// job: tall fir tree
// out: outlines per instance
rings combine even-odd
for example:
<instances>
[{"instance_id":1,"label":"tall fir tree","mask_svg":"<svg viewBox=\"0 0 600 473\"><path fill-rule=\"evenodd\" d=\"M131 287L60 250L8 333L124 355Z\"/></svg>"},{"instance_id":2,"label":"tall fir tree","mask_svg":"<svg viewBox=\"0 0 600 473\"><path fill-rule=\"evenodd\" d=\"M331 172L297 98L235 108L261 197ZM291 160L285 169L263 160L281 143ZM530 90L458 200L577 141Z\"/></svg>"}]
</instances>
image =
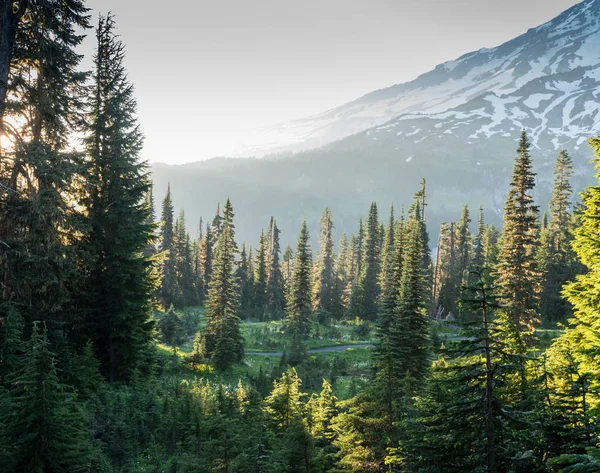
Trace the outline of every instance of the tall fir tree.
<instances>
[{"instance_id":1,"label":"tall fir tree","mask_svg":"<svg viewBox=\"0 0 600 473\"><path fill-rule=\"evenodd\" d=\"M71 336L78 337L72 329L80 326L82 315L76 306L67 311L71 300L70 289L79 286L81 280L76 257L79 250L79 238L87 229L83 226L82 209L75 203L80 200L87 171L82 162L82 154L73 150L70 141L72 131L82 132L85 74L80 72L81 57L76 50L84 38L83 31L90 26L88 11L82 0L64 1L3 3L0 45L0 125L4 141L0 155L0 279L2 285L0 304L0 321L12 309L19 310L28 330L35 320L45 320L54 341L66 328Z\"/></svg>"},{"instance_id":2,"label":"tall fir tree","mask_svg":"<svg viewBox=\"0 0 600 473\"><path fill-rule=\"evenodd\" d=\"M349 315L352 317L361 317L363 310L363 290L361 282L363 263L363 254L365 234L365 230L362 218L361 217L359 224L358 233L351 238L351 266L350 264L352 279L350 294Z\"/></svg>"},{"instance_id":3,"label":"tall fir tree","mask_svg":"<svg viewBox=\"0 0 600 473\"><path fill-rule=\"evenodd\" d=\"M454 284L459 288L463 287L467 282L469 268L473 257L473 242L470 230L471 220L469 210L466 204L462 210L460 218L456 225L456 266L454 269ZM456 312L459 318L467 316L462 312L458 297L454 302L454 307L456 307Z\"/></svg>"},{"instance_id":4,"label":"tall fir tree","mask_svg":"<svg viewBox=\"0 0 600 473\"><path fill-rule=\"evenodd\" d=\"M166 194L162 202L161 209L160 244L160 250L162 254L163 270L161 285L161 298L165 308L169 307L173 302L175 291L175 276L173 248L174 232L174 211L171 194L170 183L167 188Z\"/></svg>"},{"instance_id":5,"label":"tall fir tree","mask_svg":"<svg viewBox=\"0 0 600 473\"><path fill-rule=\"evenodd\" d=\"M525 132L522 131L504 213L504 224L502 232L502 242L497 270L501 301L507 316L506 320L511 326L509 330L515 338L514 343L518 345L528 340L533 333L535 325L539 320L538 310L540 286L540 276L536 259L536 253L539 246L539 237L538 206L534 203L533 190L535 186L535 175L532 170L532 161L530 155L531 144ZM524 339L519 334L525 334Z\"/></svg>"},{"instance_id":6,"label":"tall fir tree","mask_svg":"<svg viewBox=\"0 0 600 473\"><path fill-rule=\"evenodd\" d=\"M503 395L503 388L512 381L510 375L518 363L506 357L504 344L494 317L494 310L499 307L494 289L494 284L486 267L475 267L469 279L473 283L464 290L462 303L469 307L465 310L475 316L471 322L460 324L460 340L448 343L439 359L435 362L423 396L417 402L417 408L411 420L402 425L406 430L401 441L401 447L392 458L392 463L401 465L404 471L440 472L481 471L496 473L503 471L519 471L519 461L507 445L524 432L512 432L510 428L511 418L515 411L510 399Z\"/></svg>"},{"instance_id":7,"label":"tall fir tree","mask_svg":"<svg viewBox=\"0 0 600 473\"><path fill-rule=\"evenodd\" d=\"M427 280L423 257L422 220L419 214L420 210L418 199L411 209L409 218L406 224L404 247L403 267L397 306L393 324L390 330L390 343L393 356L397 364L397 373L406 379L419 381L424 378L428 363L428 340L429 336L428 319L426 312L427 306Z\"/></svg>"},{"instance_id":8,"label":"tall fir tree","mask_svg":"<svg viewBox=\"0 0 600 473\"><path fill-rule=\"evenodd\" d=\"M561 151L557 159L554 169L554 183L552 197L549 204L550 220L542 231L541 238L541 246L538 261L543 274L540 311L543 324L548 327L563 322L569 318L571 311L571 304L561 296L562 287L568 282L573 280L580 268L574 252L571 246L573 238L573 220L571 198L572 193L571 180L573 173L573 164L572 160L566 151Z\"/></svg>"},{"instance_id":9,"label":"tall fir tree","mask_svg":"<svg viewBox=\"0 0 600 473\"><path fill-rule=\"evenodd\" d=\"M285 306L284 291L284 284L280 261L280 255L281 251L280 244L280 231L274 218L271 217L268 234L268 248L266 266L267 264L266 301L268 310L272 318L280 319Z\"/></svg>"},{"instance_id":10,"label":"tall fir tree","mask_svg":"<svg viewBox=\"0 0 600 473\"><path fill-rule=\"evenodd\" d=\"M258 246L256 253L256 260L254 282L254 305L256 315L262 320L268 319L267 306L267 255L268 247L266 235L262 230L260 236Z\"/></svg>"},{"instance_id":11,"label":"tall fir tree","mask_svg":"<svg viewBox=\"0 0 600 473\"><path fill-rule=\"evenodd\" d=\"M238 279L240 287L240 310L243 315L242 318L247 318L247 315L251 308L251 287L249 279L248 254L246 250L246 244L243 242L240 253L240 257L237 263L236 276Z\"/></svg>"},{"instance_id":12,"label":"tall fir tree","mask_svg":"<svg viewBox=\"0 0 600 473\"><path fill-rule=\"evenodd\" d=\"M292 277L290 287L290 294L287 307L287 319L286 321L289 332L294 336L305 337L309 335L311 329L313 308L312 293L312 252L310 246L310 237L306 221L303 221L297 243Z\"/></svg>"},{"instance_id":13,"label":"tall fir tree","mask_svg":"<svg viewBox=\"0 0 600 473\"><path fill-rule=\"evenodd\" d=\"M378 328L382 335L389 333L395 311L399 289L399 282L395 268L396 260L396 247L395 245L397 233L393 207L392 205L386 231L386 235L382 255L382 269L380 277L380 286L381 290L378 305Z\"/></svg>"},{"instance_id":14,"label":"tall fir tree","mask_svg":"<svg viewBox=\"0 0 600 473\"><path fill-rule=\"evenodd\" d=\"M231 203L228 198L225 204L216 256L209 290L207 323L204 336L205 346L205 355L211 357L217 369L223 370L242 360L244 353L243 345L239 327L239 282L235 275L235 256L237 252L233 219L234 215Z\"/></svg>"},{"instance_id":15,"label":"tall fir tree","mask_svg":"<svg viewBox=\"0 0 600 473\"><path fill-rule=\"evenodd\" d=\"M360 316L370 321L375 321L377 318L377 301L379 294L379 289L378 280L380 268L380 230L377 204L373 202L370 208L367 222L364 246L364 254L363 265L361 269L360 282L362 302L362 306Z\"/></svg>"},{"instance_id":16,"label":"tall fir tree","mask_svg":"<svg viewBox=\"0 0 600 473\"><path fill-rule=\"evenodd\" d=\"M473 258L472 263L472 267L483 267L486 263L485 258L484 237L486 228L484 216L484 212L483 207L480 207L479 212L479 216L477 226L477 232L475 236L474 245Z\"/></svg>"},{"instance_id":17,"label":"tall fir tree","mask_svg":"<svg viewBox=\"0 0 600 473\"><path fill-rule=\"evenodd\" d=\"M213 231L211 226L207 224L205 232L199 244L199 261L201 270L202 286L204 289L203 298L206 299L208 292L212 275L214 255L214 248L215 244Z\"/></svg>"},{"instance_id":18,"label":"tall fir tree","mask_svg":"<svg viewBox=\"0 0 600 473\"><path fill-rule=\"evenodd\" d=\"M336 283L335 291L337 300L339 301L339 315L341 316L345 314L349 306L351 277L350 279L350 263L349 259L350 249L350 243L345 232L340 239L338 246L339 250L335 265Z\"/></svg>"},{"instance_id":19,"label":"tall fir tree","mask_svg":"<svg viewBox=\"0 0 600 473\"><path fill-rule=\"evenodd\" d=\"M97 31L98 48L95 57L94 88L91 98L90 122L86 144L89 155L88 202L90 231L86 246L90 261L84 301L87 314L86 324L99 356L103 374L111 381L130 378L142 359L147 345L151 339L152 325L150 317L152 287L149 275L150 260L142 254L153 237L153 224L148 223L151 210L143 200L150 187L146 163L140 161L139 154L142 147L142 136L136 121L136 102L124 68L124 46L116 37L113 18L109 16L99 20Z\"/></svg>"},{"instance_id":20,"label":"tall fir tree","mask_svg":"<svg viewBox=\"0 0 600 473\"><path fill-rule=\"evenodd\" d=\"M314 271L314 290L313 288L315 310L323 320L328 320L330 317L339 315L339 303L337 299L336 286L335 261L333 234L334 226L331 213L329 209L325 209L320 221L319 232L319 250L317 254Z\"/></svg>"},{"instance_id":21,"label":"tall fir tree","mask_svg":"<svg viewBox=\"0 0 600 473\"><path fill-rule=\"evenodd\" d=\"M595 393L588 393L588 402L592 405L598 405L600 394L597 389L598 358L600 354L600 321L598 305L598 289L600 285L600 242L598 238L600 231L600 185L588 187L582 195L583 207L580 217L580 226L575 230L573 248L586 268L584 273L576 277L575 281L566 285L563 292L573 307L573 315L564 334L556 341L551 354L551 361L560 368L562 375L556 377L557 393L568 391L568 383L573 382L573 370L568 367L569 362L578 368L574 374L581 379L590 378L595 388ZM598 171L596 177L600 183L600 137L589 141L595 152L595 164Z\"/></svg>"}]
</instances>

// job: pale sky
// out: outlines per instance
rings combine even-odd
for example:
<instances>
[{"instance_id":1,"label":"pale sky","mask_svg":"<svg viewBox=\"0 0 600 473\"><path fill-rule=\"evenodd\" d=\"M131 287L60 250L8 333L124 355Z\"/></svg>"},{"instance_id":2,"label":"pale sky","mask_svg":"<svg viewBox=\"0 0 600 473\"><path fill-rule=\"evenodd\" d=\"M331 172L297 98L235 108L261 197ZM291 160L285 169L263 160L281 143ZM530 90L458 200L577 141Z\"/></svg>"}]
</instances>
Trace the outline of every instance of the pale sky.
<instances>
[{"instance_id":1,"label":"pale sky","mask_svg":"<svg viewBox=\"0 0 600 473\"><path fill-rule=\"evenodd\" d=\"M214 0L87 0L96 21L98 12L113 11L121 38L127 47L126 67L135 86L139 107L139 120L146 138L143 157L150 161L177 164L225 155L254 130L292 119L305 117L340 105L374 90L411 80L442 62L483 47L493 47L551 19L577 2L573 0ZM81 51L90 56L94 47L93 32Z\"/></svg>"}]
</instances>

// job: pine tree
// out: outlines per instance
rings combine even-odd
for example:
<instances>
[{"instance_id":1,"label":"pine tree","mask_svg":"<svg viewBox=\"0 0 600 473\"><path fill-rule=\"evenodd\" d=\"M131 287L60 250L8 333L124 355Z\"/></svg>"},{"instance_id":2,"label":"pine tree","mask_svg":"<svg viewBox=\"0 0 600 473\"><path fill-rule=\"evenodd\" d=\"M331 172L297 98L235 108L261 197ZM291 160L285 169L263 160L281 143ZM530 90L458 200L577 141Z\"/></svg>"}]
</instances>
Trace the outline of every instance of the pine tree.
<instances>
[{"instance_id":1,"label":"pine tree","mask_svg":"<svg viewBox=\"0 0 600 473\"><path fill-rule=\"evenodd\" d=\"M162 254L163 262L163 271L161 289L161 296L164 307L168 307L174 302L175 286L175 274L173 249L174 231L174 212L171 194L170 183L167 188L167 192L162 203L160 238L160 250Z\"/></svg>"},{"instance_id":2,"label":"pine tree","mask_svg":"<svg viewBox=\"0 0 600 473\"><path fill-rule=\"evenodd\" d=\"M585 273L577 276L575 281L565 285L564 294L573 306L573 314L566 331L555 343L552 349L550 362L562 369L563 374L556 377L557 393L568 391L568 383L573 382L572 371L569 369L568 362L577 367L576 376L583 379L589 377L597 387L597 362L600 351L600 342L598 336L600 328L600 320L598 313L597 289L600 285L600 242L598 238L600 231L600 186L590 186L583 194L583 210L580 216L580 226L575 230L573 247L580 260L588 269ZM600 182L600 138L589 140L596 154L595 163L598 171L597 178ZM587 402L591 405L596 405L600 399L600 393L589 393ZM568 351L568 357L563 354Z\"/></svg>"},{"instance_id":3,"label":"pine tree","mask_svg":"<svg viewBox=\"0 0 600 473\"><path fill-rule=\"evenodd\" d=\"M172 304L167 312L163 315L158 324L158 329L160 332L162 340L167 344L173 346L179 345L182 341L183 337L183 329L181 320Z\"/></svg>"},{"instance_id":4,"label":"pine tree","mask_svg":"<svg viewBox=\"0 0 600 473\"><path fill-rule=\"evenodd\" d=\"M254 301L255 311L261 320L265 319L267 316L266 308L267 304L267 250L268 252L267 241L264 231L261 231L258 248L256 254L256 261L254 281Z\"/></svg>"},{"instance_id":5,"label":"pine tree","mask_svg":"<svg viewBox=\"0 0 600 473\"><path fill-rule=\"evenodd\" d=\"M238 279L240 286L240 309L243 314L247 314L251 307L251 294L250 292L251 288L249 280L248 255L246 249L246 244L243 242L239 260L237 263L236 276Z\"/></svg>"},{"instance_id":6,"label":"pine tree","mask_svg":"<svg viewBox=\"0 0 600 473\"><path fill-rule=\"evenodd\" d=\"M498 262L500 249L499 245L500 243L500 231L494 225L486 225L483 237L483 253L484 263L491 268L495 268Z\"/></svg>"},{"instance_id":7,"label":"pine tree","mask_svg":"<svg viewBox=\"0 0 600 473\"><path fill-rule=\"evenodd\" d=\"M474 246L474 250L472 264L473 267L483 267L486 263L485 259L484 244L484 238L486 227L484 217L484 211L482 206L479 210L479 215L477 227L477 232L475 237Z\"/></svg>"},{"instance_id":8,"label":"pine tree","mask_svg":"<svg viewBox=\"0 0 600 473\"><path fill-rule=\"evenodd\" d=\"M498 270L498 283L501 289L501 301L505 308L508 323L512 325L511 331L517 337L516 344L523 343L518 333L522 333L528 338L533 332L535 324L539 321L538 313L540 276L535 257L539 244L538 206L534 204L532 193L535 185L535 175L532 171L532 164L530 154L530 144L527 136L524 131L521 136L509 191L505 207L502 245L499 256Z\"/></svg>"},{"instance_id":9,"label":"pine tree","mask_svg":"<svg viewBox=\"0 0 600 473\"><path fill-rule=\"evenodd\" d=\"M467 283L468 272L472 258L473 248L473 244L471 234L469 227L471 222L468 206L465 205L462 210L461 216L456 225L456 266L454 269L453 281L457 288L463 287ZM457 312L460 319L466 315L461 311L459 306ZM457 298L454 302L454 307L457 307L459 301Z\"/></svg>"},{"instance_id":10,"label":"pine tree","mask_svg":"<svg viewBox=\"0 0 600 473\"><path fill-rule=\"evenodd\" d=\"M422 221L419 215L420 209L418 202L411 208L411 214L406 224L404 248L403 268L397 307L390 335L390 341L393 356L397 363L397 373L401 376L409 379L420 380L424 377L428 363L428 320L426 312L427 302L426 268L422 267L424 263L423 256Z\"/></svg>"},{"instance_id":11,"label":"pine tree","mask_svg":"<svg viewBox=\"0 0 600 473\"><path fill-rule=\"evenodd\" d=\"M312 309L313 305L312 298L312 253L309 244L310 237L306 221L303 222L298 239L292 277L290 287L290 294L287 309L287 323L288 329L291 334L296 334L301 337L305 337L310 333L312 318Z\"/></svg>"},{"instance_id":12,"label":"pine tree","mask_svg":"<svg viewBox=\"0 0 600 473\"><path fill-rule=\"evenodd\" d=\"M427 205L426 200L426 183L425 179L422 179L421 184L421 189L416 193L414 197L418 205L415 210L415 215L417 216L419 223L421 239L422 255L422 265L425 271L425 275L428 286L431 286L432 278L432 271L431 273L432 261L429 240L429 236L426 224L425 210Z\"/></svg>"},{"instance_id":13,"label":"pine tree","mask_svg":"<svg viewBox=\"0 0 600 473\"><path fill-rule=\"evenodd\" d=\"M150 181L149 186L149 191L145 195L145 206L149 209L149 213L146 224L150 226L156 231L156 222L154 196L154 186ZM149 257L155 256L157 251L155 238L147 245L144 251L144 256ZM153 230L153 237L155 233Z\"/></svg>"},{"instance_id":14,"label":"pine tree","mask_svg":"<svg viewBox=\"0 0 600 473\"><path fill-rule=\"evenodd\" d=\"M364 304L363 303L363 288L361 282L363 263L363 248L365 231L362 217L359 222L359 227L357 235L352 235L351 242L351 260L350 271L352 275L350 293L349 315L353 317L361 317Z\"/></svg>"},{"instance_id":15,"label":"pine tree","mask_svg":"<svg viewBox=\"0 0 600 473\"><path fill-rule=\"evenodd\" d=\"M214 241L217 242L219 241L221 232L223 226L224 216L221 215L220 204L218 204L217 207L215 215L212 222L212 231L214 235Z\"/></svg>"},{"instance_id":16,"label":"pine tree","mask_svg":"<svg viewBox=\"0 0 600 473\"><path fill-rule=\"evenodd\" d=\"M379 293L378 279L380 267L380 255L379 248L380 234L378 212L375 201L371 205L367 222L367 228L364 245L364 258L360 276L360 281L362 301L362 307L360 315L367 320L371 321L375 321L377 317L377 300Z\"/></svg>"},{"instance_id":17,"label":"pine tree","mask_svg":"<svg viewBox=\"0 0 600 473\"><path fill-rule=\"evenodd\" d=\"M323 320L327 320L331 316L337 316L339 304L336 298L336 285L335 262L333 235L333 230L334 226L331 213L329 209L325 209L320 221L319 236L319 249L316 260L314 271L314 288L313 292L314 306L315 310Z\"/></svg>"},{"instance_id":18,"label":"pine tree","mask_svg":"<svg viewBox=\"0 0 600 473\"><path fill-rule=\"evenodd\" d=\"M4 318L11 305L18 307L27 330L35 320L45 320L53 338L60 338L63 328L68 328L70 338L77 338L77 333L71 329L80 325L82 315L78 307L66 311L71 302L70 288L78 286L81 280L76 254L79 250L80 236L86 231L83 210L77 205L83 191L81 184L87 177L82 154L73 150L69 140L72 132L81 130L85 76L79 69L82 57L75 51L83 39L82 31L89 27L88 10L81 0L51 0L41 5L36 2L3 2L0 72L0 125L3 137L9 141L0 152L0 280L2 284L0 304L0 319ZM5 122L9 112L11 125L8 129Z\"/></svg>"},{"instance_id":19,"label":"pine tree","mask_svg":"<svg viewBox=\"0 0 600 473\"><path fill-rule=\"evenodd\" d=\"M285 305L284 292L284 285L279 256L281 251L280 246L280 231L275 220L271 218L268 235L267 270L266 297L267 306L272 318L280 318Z\"/></svg>"},{"instance_id":20,"label":"pine tree","mask_svg":"<svg viewBox=\"0 0 600 473\"><path fill-rule=\"evenodd\" d=\"M233 208L228 198L225 205L214 267L209 289L209 296L207 305L208 311L207 323L205 333L205 354L212 358L217 369L222 370L242 360L244 353L241 335L239 329L239 283L234 272L236 248L233 218Z\"/></svg>"},{"instance_id":21,"label":"pine tree","mask_svg":"<svg viewBox=\"0 0 600 473\"><path fill-rule=\"evenodd\" d=\"M351 279L350 274L351 270L350 253L350 243L345 232L340 239L338 246L339 248L339 253L336 262L335 269L336 279L335 296L337 301L339 301L339 316L345 314L348 308L350 300L350 295Z\"/></svg>"},{"instance_id":22,"label":"pine tree","mask_svg":"<svg viewBox=\"0 0 600 473\"><path fill-rule=\"evenodd\" d=\"M12 381L9 396L11 408L0 415L8 426L7 440L11 454L5 471L34 472L46 471L59 472L66 472L95 469L101 456L92 442L92 433L87 427L89 420L88 415L83 405L77 401L77 394L60 380L55 355L50 349L47 329L36 322L26 348L25 358L21 368Z\"/></svg>"},{"instance_id":23,"label":"pine tree","mask_svg":"<svg viewBox=\"0 0 600 473\"><path fill-rule=\"evenodd\" d=\"M197 332L194 339L193 344L193 348L191 354L187 357L187 361L191 366L194 371L198 366L204 362L204 354L203 356L204 349L204 345L203 338L201 332Z\"/></svg>"},{"instance_id":24,"label":"pine tree","mask_svg":"<svg viewBox=\"0 0 600 473\"><path fill-rule=\"evenodd\" d=\"M332 429L332 421L338 412L337 399L333 392L332 385L325 378L322 383L322 388L320 393L312 399L310 404L312 421L312 432L314 436L332 439L335 435Z\"/></svg>"},{"instance_id":25,"label":"pine tree","mask_svg":"<svg viewBox=\"0 0 600 473\"><path fill-rule=\"evenodd\" d=\"M542 231L541 238L541 247L538 257L540 269L543 273L540 313L544 325L552 325L558 322L565 322L570 315L571 307L568 301L560 297L563 285L567 282L573 280L579 269L574 252L571 247L573 236L573 218L570 211L572 206L570 201L572 190L570 181L573 173L572 158L563 150L559 155L554 168L555 177L552 198L549 204L550 212L550 221Z\"/></svg>"},{"instance_id":26,"label":"pine tree","mask_svg":"<svg viewBox=\"0 0 600 473\"><path fill-rule=\"evenodd\" d=\"M436 362L424 396L420 399L414 421L407 424L408 434L403 438L400 451L394 461L400 464L408 471L440 472L475 471L497 472L508 471L505 463L509 460L505 445L501 445L502 440L508 441L508 437L502 417L512 409L500 398L505 372L512 366L504 358L504 347L493 319L493 312L498 306L488 269L476 266L470 279L475 282L463 294L463 303L468 305L468 311L477 316L472 323L461 325L461 339L451 344L444 352L444 356ZM502 453L503 461L498 464Z\"/></svg>"},{"instance_id":27,"label":"pine tree","mask_svg":"<svg viewBox=\"0 0 600 473\"><path fill-rule=\"evenodd\" d=\"M113 17L100 18L97 31L98 49L95 57L94 88L91 103L90 125L86 145L90 156L88 181L90 234L88 238L87 251L91 258L84 303L87 309L87 325L91 328L89 335L94 342L101 361L102 372L111 381L130 378L151 338L152 325L150 317L152 287L149 275L150 260L142 255L152 238L153 226L148 223L151 210L143 201L149 189L149 179L145 163L140 162L139 155L142 145L142 136L136 121L136 106L132 86L128 83L124 65L124 45L115 38Z\"/></svg>"},{"instance_id":28,"label":"pine tree","mask_svg":"<svg viewBox=\"0 0 600 473\"><path fill-rule=\"evenodd\" d=\"M394 217L394 210L392 205L386 231L386 236L383 248L382 261L382 269L380 279L380 286L381 290L378 308L379 322L378 326L381 334L388 334L391 326L396 307L399 287L399 282L396 278L395 263L396 259L395 246L396 223Z\"/></svg>"},{"instance_id":29,"label":"pine tree","mask_svg":"<svg viewBox=\"0 0 600 473\"><path fill-rule=\"evenodd\" d=\"M265 400L266 410L277 427L288 427L301 412L302 406L301 399L303 395L300 390L301 381L294 368L289 368L282 375L280 380L274 382L272 392Z\"/></svg>"},{"instance_id":30,"label":"pine tree","mask_svg":"<svg viewBox=\"0 0 600 473\"><path fill-rule=\"evenodd\" d=\"M456 303L459 293L460 285L457 279L457 261L456 224L453 222L442 222L440 229L438 244L437 259L434 276L433 285L433 293L435 305L434 312L437 318L456 315Z\"/></svg>"},{"instance_id":31,"label":"pine tree","mask_svg":"<svg viewBox=\"0 0 600 473\"><path fill-rule=\"evenodd\" d=\"M202 280L202 285L204 289L203 299L207 298L212 274L214 255L214 237L211 226L207 224L205 233L199 244L199 257Z\"/></svg>"}]
</instances>

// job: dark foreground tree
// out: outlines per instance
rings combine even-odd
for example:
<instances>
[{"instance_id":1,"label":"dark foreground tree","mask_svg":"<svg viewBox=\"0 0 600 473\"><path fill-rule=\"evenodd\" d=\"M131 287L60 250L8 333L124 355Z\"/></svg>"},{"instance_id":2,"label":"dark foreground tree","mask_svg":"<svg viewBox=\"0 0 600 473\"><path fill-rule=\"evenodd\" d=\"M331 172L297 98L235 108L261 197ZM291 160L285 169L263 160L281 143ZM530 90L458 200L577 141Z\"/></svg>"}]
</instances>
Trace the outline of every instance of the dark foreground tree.
<instances>
[{"instance_id":1,"label":"dark foreground tree","mask_svg":"<svg viewBox=\"0 0 600 473\"><path fill-rule=\"evenodd\" d=\"M153 288L150 279L150 260L142 254L152 239L153 225L149 223L150 209L144 199L150 188L146 165L138 158L142 145L142 136L136 121L136 102L123 65L125 48L115 35L113 17L100 18L97 31L98 48L95 58L94 87L91 102L89 133L86 144L90 158L88 183L89 195L88 203L90 227L86 248L91 261L84 301L87 308L87 326L100 360L103 374L111 381L129 378L140 362L143 351L151 339L152 325L149 318Z\"/></svg>"}]
</instances>

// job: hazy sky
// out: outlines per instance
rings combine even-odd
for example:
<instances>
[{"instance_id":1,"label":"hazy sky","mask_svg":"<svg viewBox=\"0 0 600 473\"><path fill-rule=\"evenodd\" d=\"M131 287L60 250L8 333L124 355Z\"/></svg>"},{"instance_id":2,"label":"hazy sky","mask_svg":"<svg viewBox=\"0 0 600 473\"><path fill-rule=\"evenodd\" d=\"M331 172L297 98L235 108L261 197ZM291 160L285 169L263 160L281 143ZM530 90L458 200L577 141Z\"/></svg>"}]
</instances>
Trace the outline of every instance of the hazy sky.
<instances>
[{"instance_id":1,"label":"hazy sky","mask_svg":"<svg viewBox=\"0 0 600 473\"><path fill-rule=\"evenodd\" d=\"M112 11L115 15L121 37L127 46L126 66L137 93L140 123L146 136L144 157L152 161L182 163L225 155L253 130L277 123L314 114L342 104L374 90L410 80L440 63L479 48L495 46L547 21L577 2L573 0L211 0L88 0L87 4L94 9L94 13ZM84 45L84 53L91 54L95 43L90 39Z\"/></svg>"}]
</instances>

